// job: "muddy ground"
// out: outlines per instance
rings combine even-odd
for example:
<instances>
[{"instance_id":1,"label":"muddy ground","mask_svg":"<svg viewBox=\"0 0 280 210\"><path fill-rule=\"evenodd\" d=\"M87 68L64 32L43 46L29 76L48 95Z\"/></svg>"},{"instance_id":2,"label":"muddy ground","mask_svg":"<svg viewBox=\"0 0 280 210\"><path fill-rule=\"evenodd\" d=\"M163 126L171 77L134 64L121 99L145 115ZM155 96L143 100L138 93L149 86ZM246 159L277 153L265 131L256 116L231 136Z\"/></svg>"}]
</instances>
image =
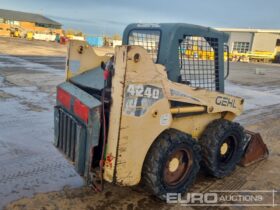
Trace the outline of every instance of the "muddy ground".
<instances>
[{"instance_id":1,"label":"muddy ground","mask_svg":"<svg viewBox=\"0 0 280 210\"><path fill-rule=\"evenodd\" d=\"M48 42L40 42L0 38L0 186L0 208L11 209L42 209L46 210L57 209L184 209L203 209L199 207L183 207L178 204L172 205L159 201L140 187L127 188L106 184L104 192L96 193L83 185L83 181L76 173L73 168L52 145L53 137L53 106L55 102L55 86L63 81L66 46ZM254 64L232 63L230 76L226 84L226 92L245 97L245 113L236 119L246 128L255 131L260 132L269 148L270 152L270 158L246 168L238 167L233 174L221 180L207 177L202 171L190 192L209 192L213 190L280 190L280 172L279 168L280 158L280 66L275 64ZM265 75L255 75L255 68L262 68L266 70ZM243 207L240 209L260 209L269 207ZM275 192L275 203L280 203L279 194ZM221 209L235 209L240 207L221 207Z\"/></svg>"}]
</instances>

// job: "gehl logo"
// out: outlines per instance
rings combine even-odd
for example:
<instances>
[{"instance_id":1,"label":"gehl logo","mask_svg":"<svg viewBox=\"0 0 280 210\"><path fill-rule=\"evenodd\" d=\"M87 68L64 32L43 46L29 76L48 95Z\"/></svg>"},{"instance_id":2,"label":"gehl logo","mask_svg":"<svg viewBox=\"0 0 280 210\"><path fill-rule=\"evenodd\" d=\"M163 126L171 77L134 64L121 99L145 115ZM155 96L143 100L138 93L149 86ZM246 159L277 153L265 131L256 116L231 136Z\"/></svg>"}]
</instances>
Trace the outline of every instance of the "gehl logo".
<instances>
[{"instance_id":1,"label":"gehl logo","mask_svg":"<svg viewBox=\"0 0 280 210\"><path fill-rule=\"evenodd\" d=\"M216 99L216 104L218 105L225 106L229 107L236 108L235 103L235 99L233 99L226 97L218 96Z\"/></svg>"}]
</instances>

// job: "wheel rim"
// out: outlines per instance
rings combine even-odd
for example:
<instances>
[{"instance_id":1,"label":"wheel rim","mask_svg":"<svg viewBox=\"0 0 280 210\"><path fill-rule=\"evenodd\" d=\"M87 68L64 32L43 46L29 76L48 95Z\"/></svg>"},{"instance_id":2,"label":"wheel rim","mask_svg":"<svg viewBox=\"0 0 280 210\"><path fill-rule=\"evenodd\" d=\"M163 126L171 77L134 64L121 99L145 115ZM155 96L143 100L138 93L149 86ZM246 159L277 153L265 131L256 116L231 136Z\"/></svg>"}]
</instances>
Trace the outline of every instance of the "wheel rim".
<instances>
[{"instance_id":1,"label":"wheel rim","mask_svg":"<svg viewBox=\"0 0 280 210\"><path fill-rule=\"evenodd\" d=\"M218 157L219 161L221 164L225 164L229 163L234 155L236 148L236 138L233 136L228 136L220 145L219 151L218 153Z\"/></svg>"},{"instance_id":2,"label":"wheel rim","mask_svg":"<svg viewBox=\"0 0 280 210\"><path fill-rule=\"evenodd\" d=\"M172 186L176 185L186 178L189 171L193 161L192 157L191 152L186 149L178 149L171 153L168 158L166 162L163 174L163 179L166 185Z\"/></svg>"}]
</instances>

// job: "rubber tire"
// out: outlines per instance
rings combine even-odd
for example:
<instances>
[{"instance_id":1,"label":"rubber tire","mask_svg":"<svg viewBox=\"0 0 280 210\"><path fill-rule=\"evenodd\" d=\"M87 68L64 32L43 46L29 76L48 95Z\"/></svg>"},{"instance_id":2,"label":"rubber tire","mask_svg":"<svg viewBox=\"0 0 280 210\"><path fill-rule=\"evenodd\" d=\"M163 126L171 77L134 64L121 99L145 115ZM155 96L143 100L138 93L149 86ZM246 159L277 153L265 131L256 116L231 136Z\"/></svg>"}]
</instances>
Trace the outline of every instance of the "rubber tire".
<instances>
[{"instance_id":1,"label":"rubber tire","mask_svg":"<svg viewBox=\"0 0 280 210\"><path fill-rule=\"evenodd\" d=\"M170 129L163 132L155 141L152 145L145 159L142 172L142 182L147 190L162 200L166 200L166 193L179 193L184 194L187 190L193 183L200 168L199 164L201 160L200 147L198 143L189 135L174 129ZM163 180L163 171L169 154L173 151L179 147L182 148L182 147L187 148L192 152L193 163L190 169L186 178L176 185L171 187L165 184Z\"/></svg>"},{"instance_id":2,"label":"rubber tire","mask_svg":"<svg viewBox=\"0 0 280 210\"><path fill-rule=\"evenodd\" d=\"M236 166L240 161L242 157L244 149L245 141L245 137L244 128L240 124L223 119L218 119L210 123L207 127L199 141L202 151L202 168L209 174L213 176L218 178L222 178L229 175L234 171ZM222 165L218 159L218 154L220 151L220 146L224 139L231 135L233 135L237 140L235 146L236 148L232 155L232 156L228 163Z\"/></svg>"}]
</instances>

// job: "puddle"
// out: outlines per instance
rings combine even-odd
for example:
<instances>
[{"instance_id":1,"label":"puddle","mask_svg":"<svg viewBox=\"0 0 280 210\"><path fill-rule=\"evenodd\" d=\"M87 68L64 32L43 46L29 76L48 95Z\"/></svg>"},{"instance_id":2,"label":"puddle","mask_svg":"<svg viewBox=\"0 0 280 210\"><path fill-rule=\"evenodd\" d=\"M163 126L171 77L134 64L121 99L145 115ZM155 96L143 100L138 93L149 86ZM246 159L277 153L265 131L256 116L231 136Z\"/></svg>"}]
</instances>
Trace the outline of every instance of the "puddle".
<instances>
[{"instance_id":1,"label":"puddle","mask_svg":"<svg viewBox=\"0 0 280 210\"><path fill-rule=\"evenodd\" d=\"M7 94L7 95L11 95L21 102L21 104L28 105L29 109L33 103L34 108L37 107L37 108L41 107L41 109L48 109L53 106L51 105L48 96L48 94L43 92L38 91L37 87L21 87L14 86L10 87L0 87L0 91L1 91Z\"/></svg>"},{"instance_id":2,"label":"puddle","mask_svg":"<svg viewBox=\"0 0 280 210\"><path fill-rule=\"evenodd\" d=\"M60 69L52 68L51 66L33 62L29 61L25 59L13 56L5 55L1 55L0 53L0 59L5 60L0 62L0 68L23 68L27 70L38 71L45 72L49 72L54 74L63 75L64 75L64 72ZM45 58L48 59L52 59L50 58Z\"/></svg>"},{"instance_id":3,"label":"puddle","mask_svg":"<svg viewBox=\"0 0 280 210\"><path fill-rule=\"evenodd\" d=\"M39 192L46 192L60 190L67 185L71 187L78 187L83 186L83 180L75 171L73 167L56 149L53 145L53 107L55 96L50 97L48 92L44 92L39 89L41 84L37 85L38 82L51 87L56 85L54 78L63 77L64 72L46 65L34 63L23 59L11 56L0 55L0 59L5 59L0 61L0 70L9 67L19 67L23 70L29 70L36 71L40 74L46 74L48 71L48 76L41 76L49 79L45 83L37 78L32 77L27 74L23 75L24 71L18 71L24 77L25 75L28 79L36 81L35 85L16 86L11 84L4 83L4 77L0 75L0 95L13 96L0 101L0 164L1 168L0 173L0 209L9 202L20 198L24 196L31 196ZM20 75L14 70L9 76ZM17 82L21 80L19 77Z\"/></svg>"},{"instance_id":4,"label":"puddle","mask_svg":"<svg viewBox=\"0 0 280 210\"><path fill-rule=\"evenodd\" d=\"M0 87L4 86L4 77L0 75Z\"/></svg>"}]
</instances>

